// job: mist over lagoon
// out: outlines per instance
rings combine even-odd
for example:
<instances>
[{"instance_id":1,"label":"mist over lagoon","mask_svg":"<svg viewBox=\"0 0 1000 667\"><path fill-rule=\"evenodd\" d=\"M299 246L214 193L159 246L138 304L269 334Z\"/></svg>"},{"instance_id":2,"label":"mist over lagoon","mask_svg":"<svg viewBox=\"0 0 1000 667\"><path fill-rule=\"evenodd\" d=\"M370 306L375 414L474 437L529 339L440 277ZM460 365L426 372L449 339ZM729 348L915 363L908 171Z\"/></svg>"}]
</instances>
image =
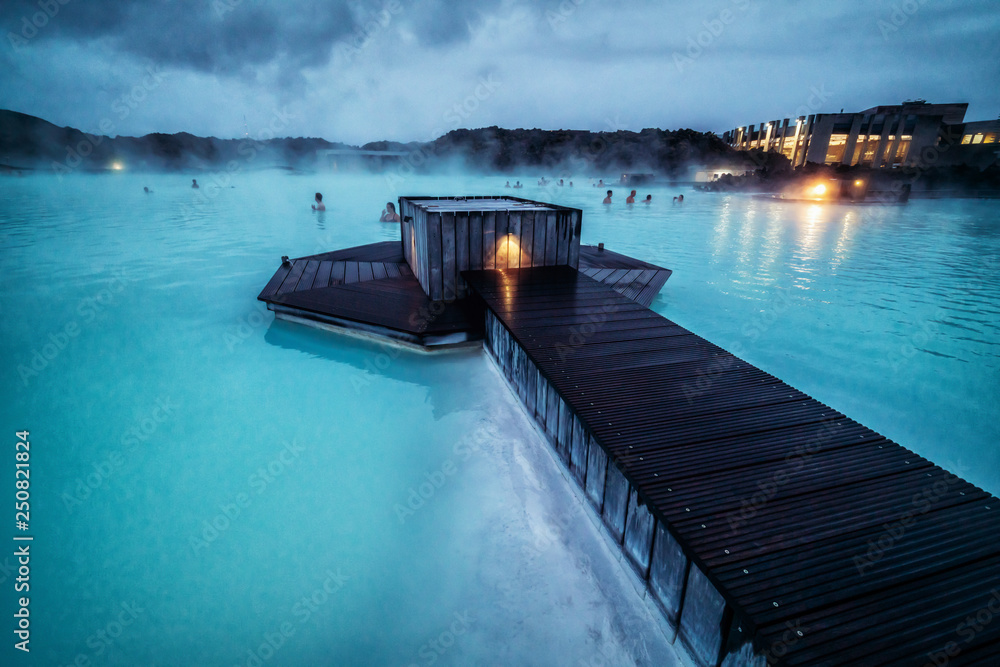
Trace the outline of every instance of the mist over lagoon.
<instances>
[{"instance_id":1,"label":"mist over lagoon","mask_svg":"<svg viewBox=\"0 0 1000 667\"><path fill-rule=\"evenodd\" d=\"M1 665L111 665L467 665L756 667L843 664L992 665L1000 654L1000 419L1000 87L1000 14L992 0L944 4L902 0L799 6L773 0L606 3L589 0L364 0L179 3L12 0L0 4L0 421L7 430L7 550L0 555Z\"/></svg>"},{"instance_id":2,"label":"mist over lagoon","mask_svg":"<svg viewBox=\"0 0 1000 667\"><path fill-rule=\"evenodd\" d=\"M36 474L47 482L36 498L39 539L62 548L43 552L35 564L37 624L48 629L44 661L68 665L79 653L105 665L188 659L206 664L246 664L265 636L287 622L295 632L275 655L276 664L327 661L332 664L425 664L428 642L451 628L456 613L476 618L440 659L452 664L478 663L500 653L513 663L535 663L544 644L554 660L671 663L672 651L585 511L577 494L480 352L433 358L276 321L252 297L283 254L295 256L399 237L397 225L376 222L383 203L406 192L491 192L503 189L500 179L468 176L411 177L394 193L383 175L265 171L235 174L226 188L206 183L202 194L179 174L38 175L1 180L8 283L0 301L5 342L4 422L30 426L33 440L60 452L58 459L39 456ZM585 241L672 267L676 271L652 308L995 494L999 489L994 412L1000 318L994 263L1000 254L996 209L987 200L920 201L903 208L791 205L687 190L683 208L670 202L677 188L651 186L652 206L600 205L601 192L585 180L557 190L528 185L521 194L583 208ZM114 621L123 602L145 610L108 646L93 634ZM343 578L307 618L302 598L322 589L330 573ZM56 353L46 348L72 324L77 330ZM308 209L315 190L327 194L324 214ZM36 352L45 354L45 368L24 374Z\"/></svg>"}]
</instances>

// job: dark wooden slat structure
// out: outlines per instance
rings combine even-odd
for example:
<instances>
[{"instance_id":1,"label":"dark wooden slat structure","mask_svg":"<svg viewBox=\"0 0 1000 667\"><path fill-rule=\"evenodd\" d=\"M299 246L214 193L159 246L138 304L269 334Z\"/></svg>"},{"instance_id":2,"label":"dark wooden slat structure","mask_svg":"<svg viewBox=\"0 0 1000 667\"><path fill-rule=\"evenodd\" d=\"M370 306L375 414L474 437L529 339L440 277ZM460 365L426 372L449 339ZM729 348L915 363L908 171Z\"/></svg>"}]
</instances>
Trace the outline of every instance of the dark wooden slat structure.
<instances>
[{"instance_id":1,"label":"dark wooden slat structure","mask_svg":"<svg viewBox=\"0 0 1000 667\"><path fill-rule=\"evenodd\" d=\"M648 307L667 281L671 274L670 270L595 246L579 246L579 268L580 272L611 287L631 300ZM618 270L625 270L624 274L619 274Z\"/></svg>"},{"instance_id":2,"label":"dark wooden slat structure","mask_svg":"<svg viewBox=\"0 0 1000 667\"><path fill-rule=\"evenodd\" d=\"M400 242L380 242L362 246L298 258L281 265L258 296L279 317L318 326L348 329L388 337L400 342L431 348L461 344L482 339L482 316L478 311L470 312L470 304L462 301L434 301L427 296L405 259ZM601 270L604 262L614 268L609 270L633 277L632 281L616 279L613 287L638 303L648 306L670 275L669 270L605 250L582 246L579 253L580 263L595 271Z\"/></svg>"},{"instance_id":3,"label":"dark wooden slat structure","mask_svg":"<svg viewBox=\"0 0 1000 667\"><path fill-rule=\"evenodd\" d=\"M592 263L598 252L583 248L578 271L568 267L465 271L462 278L485 305L485 347L585 494L695 664L729 667L779 665L1000 665L1000 500L653 312L626 296L641 294L658 269L611 257L603 266Z\"/></svg>"},{"instance_id":4,"label":"dark wooden slat structure","mask_svg":"<svg viewBox=\"0 0 1000 667\"><path fill-rule=\"evenodd\" d=\"M466 291L460 272L470 269L517 268L535 266L569 265L576 268L579 262L582 210L507 196L425 197L399 198L402 246L406 261L414 270L421 286L432 299L449 301L464 298Z\"/></svg>"},{"instance_id":5,"label":"dark wooden slat structure","mask_svg":"<svg viewBox=\"0 0 1000 667\"><path fill-rule=\"evenodd\" d=\"M465 303L432 302L423 292L406 265L398 242L382 242L368 245L294 259L280 267L258 297L279 317L312 325L368 333L427 348L477 341L481 338L481 317L470 317Z\"/></svg>"}]
</instances>

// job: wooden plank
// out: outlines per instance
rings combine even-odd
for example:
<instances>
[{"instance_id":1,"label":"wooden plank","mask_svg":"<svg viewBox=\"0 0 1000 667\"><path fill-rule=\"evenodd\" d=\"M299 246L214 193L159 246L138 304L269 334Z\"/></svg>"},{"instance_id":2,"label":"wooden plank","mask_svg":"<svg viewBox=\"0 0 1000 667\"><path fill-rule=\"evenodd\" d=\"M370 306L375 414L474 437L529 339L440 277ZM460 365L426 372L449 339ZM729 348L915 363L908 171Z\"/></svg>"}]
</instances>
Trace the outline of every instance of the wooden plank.
<instances>
[{"instance_id":1,"label":"wooden plank","mask_svg":"<svg viewBox=\"0 0 1000 667\"><path fill-rule=\"evenodd\" d=\"M330 285L334 286L342 284L345 282L346 270L347 261L334 261L332 267Z\"/></svg>"},{"instance_id":2,"label":"wooden plank","mask_svg":"<svg viewBox=\"0 0 1000 667\"><path fill-rule=\"evenodd\" d=\"M533 252L534 226L535 211L522 212L521 221L521 231L519 240L521 251L521 267L530 267L534 265Z\"/></svg>"},{"instance_id":3,"label":"wooden plank","mask_svg":"<svg viewBox=\"0 0 1000 667\"><path fill-rule=\"evenodd\" d=\"M366 282L374 279L374 272L371 262L358 262L358 282Z\"/></svg>"},{"instance_id":4,"label":"wooden plank","mask_svg":"<svg viewBox=\"0 0 1000 667\"><path fill-rule=\"evenodd\" d=\"M509 213L505 210L498 210L495 214L495 239L496 247L495 251L496 263L496 268L509 268L508 247L508 241L507 237L509 224Z\"/></svg>"},{"instance_id":5,"label":"wooden plank","mask_svg":"<svg viewBox=\"0 0 1000 667\"><path fill-rule=\"evenodd\" d=\"M276 292L276 295L282 295L294 291L308 263L306 260L296 260L292 263L292 267Z\"/></svg>"},{"instance_id":6,"label":"wooden plank","mask_svg":"<svg viewBox=\"0 0 1000 667\"><path fill-rule=\"evenodd\" d=\"M374 280L379 280L387 277L387 273L386 264L379 262L373 262L371 265L372 272Z\"/></svg>"},{"instance_id":7,"label":"wooden plank","mask_svg":"<svg viewBox=\"0 0 1000 667\"><path fill-rule=\"evenodd\" d=\"M545 410L547 403L548 384L540 370L536 375L536 393L535 410L534 414L536 421L540 424L544 424L546 419Z\"/></svg>"},{"instance_id":8,"label":"wooden plank","mask_svg":"<svg viewBox=\"0 0 1000 667\"><path fill-rule=\"evenodd\" d=\"M629 269L625 268L615 269L603 279L600 281L612 289L615 284L629 273Z\"/></svg>"},{"instance_id":9,"label":"wooden plank","mask_svg":"<svg viewBox=\"0 0 1000 667\"><path fill-rule=\"evenodd\" d=\"M557 222L557 255L556 264L569 265L569 252L572 239L572 233L573 229L568 212L560 211L555 214Z\"/></svg>"},{"instance_id":10,"label":"wooden plank","mask_svg":"<svg viewBox=\"0 0 1000 667\"><path fill-rule=\"evenodd\" d=\"M543 212L536 212L533 222L533 230L532 247L533 251L532 262L532 266L540 267L545 265L547 229L547 215Z\"/></svg>"},{"instance_id":11,"label":"wooden plank","mask_svg":"<svg viewBox=\"0 0 1000 667\"><path fill-rule=\"evenodd\" d=\"M469 215L463 211L456 214L455 223L455 256L456 274L455 278L456 286L456 297L460 298L465 295L464 284L460 276L460 272L470 269L470 262Z\"/></svg>"},{"instance_id":12,"label":"wooden plank","mask_svg":"<svg viewBox=\"0 0 1000 667\"><path fill-rule=\"evenodd\" d=\"M332 270L333 262L329 260L325 260L320 262L318 270L312 286L313 289L325 288L329 286Z\"/></svg>"},{"instance_id":13,"label":"wooden plank","mask_svg":"<svg viewBox=\"0 0 1000 667\"><path fill-rule=\"evenodd\" d=\"M484 214L483 240L483 269L496 269L496 239L495 228L496 212L491 211Z\"/></svg>"},{"instance_id":14,"label":"wooden plank","mask_svg":"<svg viewBox=\"0 0 1000 667\"><path fill-rule=\"evenodd\" d=\"M275 295L289 273L292 267L291 263L281 265L258 296L258 300L265 300Z\"/></svg>"},{"instance_id":15,"label":"wooden plank","mask_svg":"<svg viewBox=\"0 0 1000 667\"><path fill-rule=\"evenodd\" d=\"M521 211L511 211L508 216L508 224L506 241L508 262L508 268L515 269L520 268L521 249L520 244L521 222Z\"/></svg>"},{"instance_id":16,"label":"wooden plank","mask_svg":"<svg viewBox=\"0 0 1000 667\"><path fill-rule=\"evenodd\" d=\"M355 262L345 262L345 274L344 283L347 284L355 283L359 281L359 262Z\"/></svg>"},{"instance_id":17,"label":"wooden plank","mask_svg":"<svg viewBox=\"0 0 1000 667\"><path fill-rule=\"evenodd\" d=\"M446 212L441 215L442 277L442 298L449 301L457 298L457 283L458 279L457 264L457 238L456 234L457 214L452 212Z\"/></svg>"},{"instance_id":18,"label":"wooden plank","mask_svg":"<svg viewBox=\"0 0 1000 667\"><path fill-rule=\"evenodd\" d=\"M416 252L417 261L410 267L426 293L429 291L429 270L427 264L427 233L426 212L422 210L415 210L414 220L415 224Z\"/></svg>"},{"instance_id":19,"label":"wooden plank","mask_svg":"<svg viewBox=\"0 0 1000 667\"><path fill-rule=\"evenodd\" d=\"M613 268L602 268L595 271L597 272L590 276L595 280L599 282L603 282L605 278L609 276L617 270Z\"/></svg>"},{"instance_id":20,"label":"wooden plank","mask_svg":"<svg viewBox=\"0 0 1000 667\"><path fill-rule=\"evenodd\" d=\"M579 211L573 210L570 215L570 221L572 237L569 249L568 261L569 267L578 268L580 261L580 246L582 230L582 216Z\"/></svg>"},{"instance_id":21,"label":"wooden plank","mask_svg":"<svg viewBox=\"0 0 1000 667\"><path fill-rule=\"evenodd\" d=\"M411 205L410 202L399 201L397 205L397 212L400 217L401 239L401 245L405 261L412 261L413 235L413 223L405 221L408 216L412 217L410 210Z\"/></svg>"},{"instance_id":22,"label":"wooden plank","mask_svg":"<svg viewBox=\"0 0 1000 667\"><path fill-rule=\"evenodd\" d=\"M553 266L557 264L558 258L558 240L557 217L555 212L547 212L545 215L545 243L544 266Z\"/></svg>"},{"instance_id":23,"label":"wooden plank","mask_svg":"<svg viewBox=\"0 0 1000 667\"><path fill-rule=\"evenodd\" d=\"M425 255L427 264L426 270L428 275L428 283L424 286L432 300L442 300L444 295L443 280L442 220L442 215L438 213L429 213L427 217L427 250Z\"/></svg>"},{"instance_id":24,"label":"wooden plank","mask_svg":"<svg viewBox=\"0 0 1000 667\"><path fill-rule=\"evenodd\" d=\"M482 212L472 212L469 215L469 268L474 270L483 269L483 235L484 217Z\"/></svg>"}]
</instances>

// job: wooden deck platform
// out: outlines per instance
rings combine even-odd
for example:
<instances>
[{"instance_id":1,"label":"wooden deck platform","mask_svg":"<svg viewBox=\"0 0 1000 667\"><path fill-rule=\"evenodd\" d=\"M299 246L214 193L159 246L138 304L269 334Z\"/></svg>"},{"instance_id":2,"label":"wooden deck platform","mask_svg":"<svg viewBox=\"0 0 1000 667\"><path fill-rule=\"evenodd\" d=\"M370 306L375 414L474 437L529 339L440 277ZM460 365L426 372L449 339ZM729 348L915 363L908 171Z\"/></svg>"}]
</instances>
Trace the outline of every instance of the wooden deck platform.
<instances>
[{"instance_id":1,"label":"wooden deck platform","mask_svg":"<svg viewBox=\"0 0 1000 667\"><path fill-rule=\"evenodd\" d=\"M660 607L687 654L699 665L756 665L1000 665L1000 500L591 278L592 269L541 268L463 272L467 284L486 303L486 347L530 414L534 417Z\"/></svg>"},{"instance_id":2,"label":"wooden deck platform","mask_svg":"<svg viewBox=\"0 0 1000 667\"><path fill-rule=\"evenodd\" d=\"M610 287L624 296L644 306L650 305L672 273L670 270L604 249L599 251L597 246L581 246L579 268L580 272Z\"/></svg>"},{"instance_id":3,"label":"wooden deck platform","mask_svg":"<svg viewBox=\"0 0 1000 667\"><path fill-rule=\"evenodd\" d=\"M469 312L469 303L433 301L427 297L404 258L400 242L381 242L362 246L297 258L281 265L258 296L277 316L309 324L361 331L428 348L465 343L483 338L481 311ZM600 251L591 246L582 246L580 264L588 274L638 303L648 306L671 274L669 270L606 250Z\"/></svg>"}]
</instances>

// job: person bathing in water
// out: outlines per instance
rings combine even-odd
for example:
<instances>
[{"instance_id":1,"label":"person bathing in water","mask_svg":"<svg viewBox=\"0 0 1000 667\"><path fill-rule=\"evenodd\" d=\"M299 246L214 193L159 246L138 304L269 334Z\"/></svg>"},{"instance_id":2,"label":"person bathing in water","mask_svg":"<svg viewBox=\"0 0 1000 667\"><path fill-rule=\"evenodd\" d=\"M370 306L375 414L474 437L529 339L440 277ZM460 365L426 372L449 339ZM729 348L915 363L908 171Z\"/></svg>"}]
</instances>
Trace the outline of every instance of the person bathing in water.
<instances>
[{"instance_id":1,"label":"person bathing in water","mask_svg":"<svg viewBox=\"0 0 1000 667\"><path fill-rule=\"evenodd\" d=\"M323 197L321 193L317 192L315 195L315 204L312 205L312 210L317 211L325 211L326 209L325 205L323 202Z\"/></svg>"},{"instance_id":2,"label":"person bathing in water","mask_svg":"<svg viewBox=\"0 0 1000 667\"><path fill-rule=\"evenodd\" d=\"M191 187L194 189L199 189L200 186L198 184L196 180L197 179L192 179L192 183Z\"/></svg>"},{"instance_id":3,"label":"person bathing in water","mask_svg":"<svg viewBox=\"0 0 1000 667\"><path fill-rule=\"evenodd\" d=\"M652 196L650 193L643 201L643 203L647 204L651 204Z\"/></svg>"},{"instance_id":4,"label":"person bathing in water","mask_svg":"<svg viewBox=\"0 0 1000 667\"><path fill-rule=\"evenodd\" d=\"M379 220L381 222L399 222L401 217L396 213L394 203L388 202Z\"/></svg>"},{"instance_id":5,"label":"person bathing in water","mask_svg":"<svg viewBox=\"0 0 1000 667\"><path fill-rule=\"evenodd\" d=\"M626 204L634 204L635 202L636 190L632 190L630 194L627 198L626 200Z\"/></svg>"},{"instance_id":6,"label":"person bathing in water","mask_svg":"<svg viewBox=\"0 0 1000 667\"><path fill-rule=\"evenodd\" d=\"M608 190L606 198L603 201L604 204L611 204L612 202L612 194L613 194L612 190Z\"/></svg>"}]
</instances>

